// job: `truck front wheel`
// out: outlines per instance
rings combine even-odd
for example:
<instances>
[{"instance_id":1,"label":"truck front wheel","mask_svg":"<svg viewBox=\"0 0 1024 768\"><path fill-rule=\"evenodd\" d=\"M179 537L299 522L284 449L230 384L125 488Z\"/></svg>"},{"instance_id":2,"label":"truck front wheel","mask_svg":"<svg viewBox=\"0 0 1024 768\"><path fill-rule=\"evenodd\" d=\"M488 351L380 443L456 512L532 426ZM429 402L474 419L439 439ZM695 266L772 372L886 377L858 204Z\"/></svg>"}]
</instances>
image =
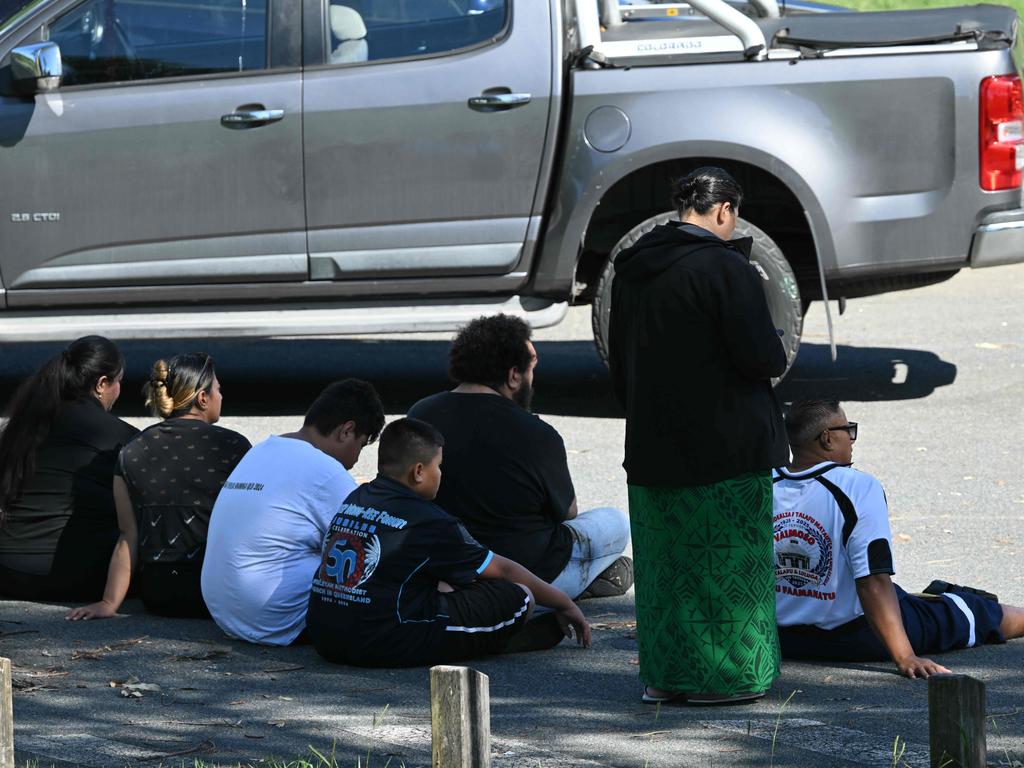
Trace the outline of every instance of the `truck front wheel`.
<instances>
[{"instance_id":1,"label":"truck front wheel","mask_svg":"<svg viewBox=\"0 0 1024 768\"><path fill-rule=\"evenodd\" d=\"M770 279L763 284L772 319L776 326L784 331L782 338L787 357L787 373L796 357L802 332L803 314L800 294L794 273L781 250L767 234L741 217L737 222L735 237L753 237L751 259L761 267ZM667 212L650 218L633 228L620 239L613 249L600 275L592 306L592 324L598 353L607 366L608 360L608 334L612 285L614 274L614 260L620 251L633 245L641 236L657 226L679 218L674 212Z\"/></svg>"}]
</instances>

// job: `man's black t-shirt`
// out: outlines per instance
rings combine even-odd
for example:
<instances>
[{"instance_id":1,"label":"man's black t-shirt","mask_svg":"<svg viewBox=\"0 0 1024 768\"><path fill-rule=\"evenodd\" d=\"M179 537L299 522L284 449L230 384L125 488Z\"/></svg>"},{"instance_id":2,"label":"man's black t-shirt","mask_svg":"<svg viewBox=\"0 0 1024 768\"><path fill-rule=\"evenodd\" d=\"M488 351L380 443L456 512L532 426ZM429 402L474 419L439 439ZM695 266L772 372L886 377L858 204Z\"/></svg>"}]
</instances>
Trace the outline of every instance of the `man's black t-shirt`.
<instances>
[{"instance_id":1,"label":"man's black t-shirt","mask_svg":"<svg viewBox=\"0 0 1024 768\"><path fill-rule=\"evenodd\" d=\"M218 493L232 471L252 445L243 435L196 419L174 418L162 421L148 428L127 444L121 452L115 472L124 479L129 491L138 527L138 544L141 566L152 563L186 563L201 566L206 544L210 515Z\"/></svg>"},{"instance_id":2,"label":"man's black t-shirt","mask_svg":"<svg viewBox=\"0 0 1024 768\"><path fill-rule=\"evenodd\" d=\"M95 398L64 402L46 437L36 450L34 472L27 478L19 496L6 511L6 521L0 531L0 563L16 571L44 575L51 572L56 560L75 564L74 569L93 569L105 575L111 552L119 534L112 493L113 471L119 451L139 430L110 414Z\"/></svg>"},{"instance_id":3,"label":"man's black t-shirt","mask_svg":"<svg viewBox=\"0 0 1024 768\"><path fill-rule=\"evenodd\" d=\"M445 437L441 485L435 503L462 521L475 538L490 549L523 565L549 583L563 570L572 552L571 530L562 524L575 497L563 441L555 429L507 398L498 395L443 392L421 400L410 409L408 416L429 422Z\"/></svg>"},{"instance_id":4,"label":"man's black t-shirt","mask_svg":"<svg viewBox=\"0 0 1024 768\"><path fill-rule=\"evenodd\" d=\"M440 643L447 623L444 599L437 589L439 580L456 587L470 585L491 561L492 553L474 540L460 522L436 505L422 499L403 484L379 475L375 480L356 489L344 500L325 537L321 563L314 576L306 622L309 636L319 653L332 660L363 665L409 664L427 656Z\"/></svg>"}]
</instances>

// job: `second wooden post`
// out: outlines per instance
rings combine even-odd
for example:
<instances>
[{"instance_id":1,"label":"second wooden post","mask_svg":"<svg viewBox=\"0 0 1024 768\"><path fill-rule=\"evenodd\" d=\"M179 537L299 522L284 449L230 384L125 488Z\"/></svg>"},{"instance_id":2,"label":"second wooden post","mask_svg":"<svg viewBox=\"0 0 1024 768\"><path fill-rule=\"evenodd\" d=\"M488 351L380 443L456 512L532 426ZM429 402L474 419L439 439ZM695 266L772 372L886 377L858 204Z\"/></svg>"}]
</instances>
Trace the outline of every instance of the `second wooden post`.
<instances>
[{"instance_id":1,"label":"second wooden post","mask_svg":"<svg viewBox=\"0 0 1024 768\"><path fill-rule=\"evenodd\" d=\"M931 676L928 681L930 754L932 768L985 768L987 755L985 726L986 720L985 687L983 682L965 675L942 674Z\"/></svg>"},{"instance_id":2,"label":"second wooden post","mask_svg":"<svg viewBox=\"0 0 1024 768\"><path fill-rule=\"evenodd\" d=\"M15 768L14 753L12 682L12 669L10 660L6 658L0 658L0 768Z\"/></svg>"},{"instance_id":3,"label":"second wooden post","mask_svg":"<svg viewBox=\"0 0 1024 768\"><path fill-rule=\"evenodd\" d=\"M490 768L490 735L489 682L487 676L469 667L435 666L430 671L432 734L432 768Z\"/></svg>"}]
</instances>

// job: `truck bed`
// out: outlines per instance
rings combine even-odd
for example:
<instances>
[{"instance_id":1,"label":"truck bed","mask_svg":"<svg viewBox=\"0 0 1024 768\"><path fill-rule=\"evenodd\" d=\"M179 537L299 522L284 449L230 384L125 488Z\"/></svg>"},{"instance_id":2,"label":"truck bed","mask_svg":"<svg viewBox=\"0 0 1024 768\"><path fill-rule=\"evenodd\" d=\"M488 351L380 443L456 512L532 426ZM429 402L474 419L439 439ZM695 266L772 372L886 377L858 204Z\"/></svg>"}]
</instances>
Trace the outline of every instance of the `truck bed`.
<instances>
[{"instance_id":1,"label":"truck bed","mask_svg":"<svg viewBox=\"0 0 1024 768\"><path fill-rule=\"evenodd\" d=\"M932 45L951 43L972 43L980 50L1008 47L1014 39L1018 18L1012 8L991 5L906 11L862 12L842 12L823 14L799 14L768 19L754 19L772 48L796 49L806 56L814 56L825 51ZM649 21L633 21L610 27L601 34L605 42L651 41L652 45L672 39L693 40L730 39L732 34L714 21L688 16L681 20ZM652 66L670 63L702 63L711 58L717 61L742 60L744 55L737 45L735 51L716 51L712 54L702 56L699 47L665 46L665 56L630 57L613 63L634 66Z\"/></svg>"}]
</instances>

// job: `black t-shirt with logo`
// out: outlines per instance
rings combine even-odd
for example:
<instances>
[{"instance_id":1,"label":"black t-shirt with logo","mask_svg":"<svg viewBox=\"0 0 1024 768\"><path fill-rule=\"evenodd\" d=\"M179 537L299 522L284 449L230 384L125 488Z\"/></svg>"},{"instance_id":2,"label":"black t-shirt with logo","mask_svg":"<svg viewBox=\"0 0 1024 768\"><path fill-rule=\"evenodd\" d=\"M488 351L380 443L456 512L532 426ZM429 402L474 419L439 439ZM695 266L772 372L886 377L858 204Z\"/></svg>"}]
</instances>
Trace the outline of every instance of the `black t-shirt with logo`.
<instances>
[{"instance_id":1,"label":"black t-shirt with logo","mask_svg":"<svg viewBox=\"0 0 1024 768\"><path fill-rule=\"evenodd\" d=\"M358 487L340 506L325 537L321 563L314 576L306 623L308 633L319 653L332 660L368 665L418 659L440 643L447 623L445 600L437 589L439 580L457 587L472 584L492 559L491 552L474 540L461 523L435 504L422 499L402 483L380 475L373 481Z\"/></svg>"},{"instance_id":2,"label":"black t-shirt with logo","mask_svg":"<svg viewBox=\"0 0 1024 768\"><path fill-rule=\"evenodd\" d=\"M418 401L407 415L428 422L441 432L445 439L442 467L442 481L435 503L462 521L477 540L497 553L514 560L550 583L564 568L572 552L571 530L563 524L575 495L562 438L554 428L509 399L498 395L443 392Z\"/></svg>"},{"instance_id":3,"label":"black t-shirt with logo","mask_svg":"<svg viewBox=\"0 0 1024 768\"><path fill-rule=\"evenodd\" d=\"M245 437L233 431L192 418L172 418L160 422L146 429L123 448L114 473L123 478L128 488L137 522L140 564L202 564L211 512L218 493L232 471L252 445Z\"/></svg>"}]
</instances>

